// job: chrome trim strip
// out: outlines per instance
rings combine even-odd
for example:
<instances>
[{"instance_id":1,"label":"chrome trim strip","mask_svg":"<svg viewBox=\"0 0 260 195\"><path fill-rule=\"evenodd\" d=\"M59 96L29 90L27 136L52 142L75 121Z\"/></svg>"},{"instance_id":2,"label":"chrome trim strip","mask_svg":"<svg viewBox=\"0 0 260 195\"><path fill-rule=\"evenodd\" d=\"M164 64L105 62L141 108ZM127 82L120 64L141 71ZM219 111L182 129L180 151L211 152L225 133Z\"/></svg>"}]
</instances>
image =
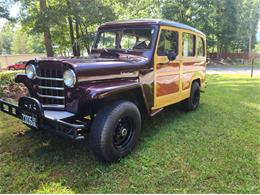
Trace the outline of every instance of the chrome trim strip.
<instances>
[{"instance_id":1,"label":"chrome trim strip","mask_svg":"<svg viewBox=\"0 0 260 195\"><path fill-rule=\"evenodd\" d=\"M65 105L57 104L43 104L42 107L45 108L65 108Z\"/></svg>"},{"instance_id":2,"label":"chrome trim strip","mask_svg":"<svg viewBox=\"0 0 260 195\"><path fill-rule=\"evenodd\" d=\"M46 89L59 90L64 90L64 88L57 87L53 87L43 86L38 85L39 88L42 89Z\"/></svg>"},{"instance_id":3,"label":"chrome trim strip","mask_svg":"<svg viewBox=\"0 0 260 195\"><path fill-rule=\"evenodd\" d=\"M61 96L55 96L45 95L39 94L37 91L37 95L41 97L47 98L60 99L65 99L65 97Z\"/></svg>"},{"instance_id":4,"label":"chrome trim strip","mask_svg":"<svg viewBox=\"0 0 260 195\"><path fill-rule=\"evenodd\" d=\"M45 77L41 77L37 75L36 77L37 79L48 80L62 81L64 81L64 79L62 78L57 78Z\"/></svg>"},{"instance_id":5,"label":"chrome trim strip","mask_svg":"<svg viewBox=\"0 0 260 195\"><path fill-rule=\"evenodd\" d=\"M94 80L96 81L108 79L125 78L137 78L139 73L138 71L133 71L135 72L122 72L119 74L117 74L105 75L101 77L99 76L84 76L78 77L78 82L89 81L94 81Z\"/></svg>"}]
</instances>

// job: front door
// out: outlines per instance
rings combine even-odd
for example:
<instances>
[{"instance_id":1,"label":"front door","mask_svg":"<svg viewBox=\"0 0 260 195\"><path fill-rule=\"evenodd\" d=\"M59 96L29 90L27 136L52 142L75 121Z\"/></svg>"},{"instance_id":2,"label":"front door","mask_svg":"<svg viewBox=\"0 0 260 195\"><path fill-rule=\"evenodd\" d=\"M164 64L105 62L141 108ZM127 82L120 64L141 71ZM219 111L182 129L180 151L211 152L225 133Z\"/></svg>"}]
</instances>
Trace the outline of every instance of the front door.
<instances>
[{"instance_id":1,"label":"front door","mask_svg":"<svg viewBox=\"0 0 260 195\"><path fill-rule=\"evenodd\" d=\"M180 56L180 52L178 47L180 43L179 39L180 35L177 29L170 27L166 27L162 26L160 30L159 37L157 44L156 50L154 56L154 71L155 69L154 78L155 85L154 88L154 109L169 105L178 101L180 96L180 63L181 65ZM175 52L177 56L175 60L169 61L167 54L170 52Z\"/></svg>"}]
</instances>

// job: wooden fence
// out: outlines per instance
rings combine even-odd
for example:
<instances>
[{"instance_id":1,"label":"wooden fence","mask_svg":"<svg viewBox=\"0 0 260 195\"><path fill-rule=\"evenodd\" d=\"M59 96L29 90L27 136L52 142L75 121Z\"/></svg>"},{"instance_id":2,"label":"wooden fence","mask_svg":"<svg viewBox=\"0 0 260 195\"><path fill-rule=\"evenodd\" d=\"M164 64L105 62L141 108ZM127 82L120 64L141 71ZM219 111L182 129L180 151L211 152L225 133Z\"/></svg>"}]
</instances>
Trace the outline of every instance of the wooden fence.
<instances>
[{"instance_id":1,"label":"wooden fence","mask_svg":"<svg viewBox=\"0 0 260 195\"><path fill-rule=\"evenodd\" d=\"M42 57L46 57L46 54L19 54L17 55L4 55L0 56L0 68L5 69L8 65L13 64L14 64L19 61L26 61L39 57L37 58Z\"/></svg>"}]
</instances>

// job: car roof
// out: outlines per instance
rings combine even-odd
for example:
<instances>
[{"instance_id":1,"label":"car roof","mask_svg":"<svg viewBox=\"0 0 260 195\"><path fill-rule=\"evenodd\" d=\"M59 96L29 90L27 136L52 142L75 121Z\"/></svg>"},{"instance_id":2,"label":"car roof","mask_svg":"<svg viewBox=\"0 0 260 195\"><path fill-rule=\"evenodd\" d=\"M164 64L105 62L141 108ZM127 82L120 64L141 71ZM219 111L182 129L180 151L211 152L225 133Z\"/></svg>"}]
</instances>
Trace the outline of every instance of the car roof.
<instances>
[{"instance_id":1,"label":"car roof","mask_svg":"<svg viewBox=\"0 0 260 195\"><path fill-rule=\"evenodd\" d=\"M158 25L169 26L178 28L192 31L200 34L204 36L206 35L202 32L188 25L173 21L168 20L156 19L132 19L130 20L124 20L108 22L102 24L99 28L108 27L116 27L124 25L151 25L153 24Z\"/></svg>"}]
</instances>

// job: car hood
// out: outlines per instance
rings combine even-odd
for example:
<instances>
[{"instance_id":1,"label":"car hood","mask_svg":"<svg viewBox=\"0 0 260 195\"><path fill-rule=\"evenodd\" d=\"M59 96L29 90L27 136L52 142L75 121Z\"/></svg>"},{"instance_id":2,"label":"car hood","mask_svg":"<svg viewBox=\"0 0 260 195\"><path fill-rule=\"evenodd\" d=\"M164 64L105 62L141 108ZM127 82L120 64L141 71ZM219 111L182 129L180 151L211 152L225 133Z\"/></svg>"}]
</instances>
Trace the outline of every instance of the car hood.
<instances>
[{"instance_id":1,"label":"car hood","mask_svg":"<svg viewBox=\"0 0 260 195\"><path fill-rule=\"evenodd\" d=\"M149 65L149 59L146 57L134 55L125 54L121 54L117 57L106 57L106 58L98 56L92 55L88 57L70 58L51 58L39 59L39 61L54 61L61 62L70 66L73 68L77 76L79 82L89 80L99 80L119 78L126 77L138 77L138 70Z\"/></svg>"},{"instance_id":2,"label":"car hood","mask_svg":"<svg viewBox=\"0 0 260 195\"><path fill-rule=\"evenodd\" d=\"M119 57L115 58L107 58L95 57L91 56L86 58L81 58L65 60L63 62L70 64L74 69L78 76L84 75L85 76L103 75L112 74L118 73L124 71L134 71L139 69L147 65L148 63L148 58L139 56L129 55L120 55Z\"/></svg>"}]
</instances>

